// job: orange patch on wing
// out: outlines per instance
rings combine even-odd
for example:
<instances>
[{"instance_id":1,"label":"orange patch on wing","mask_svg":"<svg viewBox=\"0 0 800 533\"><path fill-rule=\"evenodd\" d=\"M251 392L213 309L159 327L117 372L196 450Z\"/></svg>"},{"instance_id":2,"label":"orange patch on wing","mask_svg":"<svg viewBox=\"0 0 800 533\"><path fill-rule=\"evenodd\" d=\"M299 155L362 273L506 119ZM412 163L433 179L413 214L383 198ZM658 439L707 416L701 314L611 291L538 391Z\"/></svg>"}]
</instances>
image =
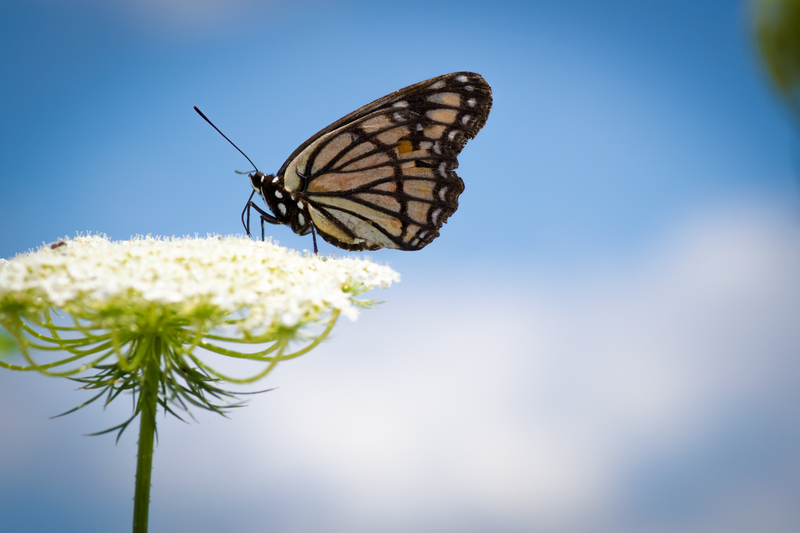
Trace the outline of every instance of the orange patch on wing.
<instances>
[{"instance_id":1,"label":"orange patch on wing","mask_svg":"<svg viewBox=\"0 0 800 533\"><path fill-rule=\"evenodd\" d=\"M413 151L413 147L412 143L408 140L402 140L398 143L397 150L400 155L409 153Z\"/></svg>"}]
</instances>

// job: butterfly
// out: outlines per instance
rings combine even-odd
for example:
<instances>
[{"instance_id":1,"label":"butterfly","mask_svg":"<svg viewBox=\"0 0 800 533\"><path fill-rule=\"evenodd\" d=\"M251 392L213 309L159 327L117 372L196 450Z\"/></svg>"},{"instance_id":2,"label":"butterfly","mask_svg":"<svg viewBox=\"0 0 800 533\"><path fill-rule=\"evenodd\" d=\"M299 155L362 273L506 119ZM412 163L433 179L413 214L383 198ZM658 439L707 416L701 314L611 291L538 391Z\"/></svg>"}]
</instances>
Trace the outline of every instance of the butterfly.
<instances>
[{"instance_id":1,"label":"butterfly","mask_svg":"<svg viewBox=\"0 0 800 533\"><path fill-rule=\"evenodd\" d=\"M458 166L457 156L468 141L476 136L485 123L492 105L492 89L478 73L457 72L429 79L399 90L365 105L316 133L293 152L275 175L267 175L257 170L249 175L253 191L241 215L246 232L250 235L250 210L255 209L260 214L263 240L265 223L289 225L298 235L314 234L314 248L317 252L315 232L333 246L352 251L381 249L419 250L435 240L442 226L456 210L465 185L455 171ZM271 212L264 211L252 201L257 192ZM196 111L226 138L222 132L195 107Z\"/></svg>"}]
</instances>

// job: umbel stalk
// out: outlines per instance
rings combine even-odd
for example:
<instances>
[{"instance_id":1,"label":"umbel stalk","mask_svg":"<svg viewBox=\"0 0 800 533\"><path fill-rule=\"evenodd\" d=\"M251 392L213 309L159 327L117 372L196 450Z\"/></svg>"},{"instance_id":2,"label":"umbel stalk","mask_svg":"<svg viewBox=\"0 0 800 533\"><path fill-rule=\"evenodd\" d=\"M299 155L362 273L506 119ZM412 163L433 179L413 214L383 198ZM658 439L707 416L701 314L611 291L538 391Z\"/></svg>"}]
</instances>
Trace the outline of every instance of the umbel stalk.
<instances>
[{"instance_id":1,"label":"umbel stalk","mask_svg":"<svg viewBox=\"0 0 800 533\"><path fill-rule=\"evenodd\" d=\"M135 486L133 525L133 533L146 533L148 528L148 522L153 454L156 428L156 415L158 398L159 366L161 359L161 341L157 336L152 343L148 343L152 352L149 357L146 357L147 363L143 370L143 378L140 391L140 425Z\"/></svg>"}]
</instances>

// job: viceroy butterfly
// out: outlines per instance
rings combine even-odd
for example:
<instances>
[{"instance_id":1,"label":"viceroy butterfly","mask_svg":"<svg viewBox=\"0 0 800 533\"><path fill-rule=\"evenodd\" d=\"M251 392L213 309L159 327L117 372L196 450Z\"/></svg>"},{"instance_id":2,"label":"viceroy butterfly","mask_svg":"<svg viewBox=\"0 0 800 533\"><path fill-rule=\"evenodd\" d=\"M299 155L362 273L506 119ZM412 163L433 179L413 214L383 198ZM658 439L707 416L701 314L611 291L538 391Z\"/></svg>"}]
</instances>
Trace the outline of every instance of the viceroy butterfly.
<instances>
[{"instance_id":1,"label":"viceroy butterfly","mask_svg":"<svg viewBox=\"0 0 800 533\"><path fill-rule=\"evenodd\" d=\"M391 248L405 250L419 250L435 239L441 227L456 210L464 184L455 171L458 166L457 157L468 140L474 138L486 122L492 103L491 87L478 73L457 72L440 76L406 87L372 102L338 120L310 138L294 151L275 175L267 175L257 170L249 176L253 190L242 214L242 221L249 236L250 208L260 213L263 239L264 223L286 224L299 235L317 232L330 244L351 251ZM272 213L262 210L251 200L257 192ZM196 111L218 131L216 127L195 107Z\"/></svg>"}]
</instances>

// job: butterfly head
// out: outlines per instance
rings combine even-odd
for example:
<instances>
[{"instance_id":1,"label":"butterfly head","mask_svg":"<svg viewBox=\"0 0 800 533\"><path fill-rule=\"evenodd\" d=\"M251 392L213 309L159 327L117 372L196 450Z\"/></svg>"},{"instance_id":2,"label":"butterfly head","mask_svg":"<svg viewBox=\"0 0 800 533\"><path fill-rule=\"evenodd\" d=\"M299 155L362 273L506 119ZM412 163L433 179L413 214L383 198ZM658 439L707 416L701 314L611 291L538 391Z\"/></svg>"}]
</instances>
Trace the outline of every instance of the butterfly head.
<instances>
[{"instance_id":1,"label":"butterfly head","mask_svg":"<svg viewBox=\"0 0 800 533\"><path fill-rule=\"evenodd\" d=\"M291 194L283 187L283 180L280 176L268 175L258 171L249 175L249 177L253 188L262 198L264 202L269 208L275 216L277 223L284 224L288 224L291 218Z\"/></svg>"},{"instance_id":2,"label":"butterfly head","mask_svg":"<svg viewBox=\"0 0 800 533\"><path fill-rule=\"evenodd\" d=\"M250 179L252 187L257 193L261 194L265 182L275 177L273 176L268 176L263 173L259 171L255 171L257 172L247 175Z\"/></svg>"},{"instance_id":3,"label":"butterfly head","mask_svg":"<svg viewBox=\"0 0 800 533\"><path fill-rule=\"evenodd\" d=\"M278 202L274 201L282 198L281 186L279 184L280 179L273 175L267 175L257 170L254 174L248 174L253 188L262 198L271 211L276 214L280 223L285 223L283 214L277 208Z\"/></svg>"}]
</instances>

